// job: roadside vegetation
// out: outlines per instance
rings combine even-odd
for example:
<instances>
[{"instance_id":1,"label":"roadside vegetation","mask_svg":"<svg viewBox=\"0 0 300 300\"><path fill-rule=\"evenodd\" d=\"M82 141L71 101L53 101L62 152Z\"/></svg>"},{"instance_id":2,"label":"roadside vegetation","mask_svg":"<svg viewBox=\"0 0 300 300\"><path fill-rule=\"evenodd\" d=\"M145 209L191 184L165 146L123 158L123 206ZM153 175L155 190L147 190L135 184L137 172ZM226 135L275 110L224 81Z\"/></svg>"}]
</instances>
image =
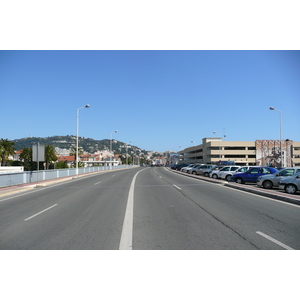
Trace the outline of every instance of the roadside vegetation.
<instances>
[{"instance_id":1,"label":"roadside vegetation","mask_svg":"<svg viewBox=\"0 0 300 300\"><path fill-rule=\"evenodd\" d=\"M37 170L37 162L32 160L32 147L26 147L22 148L19 156L19 160L9 160L9 156L16 156L15 150L16 151L15 147L16 143L10 140L1 138L0 143L0 152L1 166L24 166L24 171L32 171ZM45 161L39 163L39 169L54 169L54 162L57 161L57 158L54 147L51 145L45 145Z\"/></svg>"}]
</instances>

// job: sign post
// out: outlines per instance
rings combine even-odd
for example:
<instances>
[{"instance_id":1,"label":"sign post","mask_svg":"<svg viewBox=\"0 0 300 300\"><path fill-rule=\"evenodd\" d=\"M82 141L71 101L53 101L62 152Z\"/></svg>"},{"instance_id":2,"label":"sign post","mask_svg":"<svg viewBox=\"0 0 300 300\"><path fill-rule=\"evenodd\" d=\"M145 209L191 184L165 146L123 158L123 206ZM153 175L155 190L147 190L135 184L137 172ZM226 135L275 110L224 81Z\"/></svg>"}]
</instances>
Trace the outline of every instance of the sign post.
<instances>
[{"instance_id":1,"label":"sign post","mask_svg":"<svg viewBox=\"0 0 300 300\"><path fill-rule=\"evenodd\" d=\"M37 162L37 172L38 170L37 177L37 182L39 182L39 162L45 160L45 146L38 143L37 145L33 145L32 148L32 160Z\"/></svg>"}]
</instances>

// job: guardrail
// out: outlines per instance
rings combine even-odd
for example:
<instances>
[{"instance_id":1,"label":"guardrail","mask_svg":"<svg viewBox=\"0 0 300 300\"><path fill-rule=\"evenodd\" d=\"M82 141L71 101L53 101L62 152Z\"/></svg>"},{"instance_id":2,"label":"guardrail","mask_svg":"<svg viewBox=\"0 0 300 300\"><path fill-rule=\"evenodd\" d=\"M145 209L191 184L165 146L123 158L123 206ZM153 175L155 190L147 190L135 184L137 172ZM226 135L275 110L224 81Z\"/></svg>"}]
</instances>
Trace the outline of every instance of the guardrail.
<instances>
[{"instance_id":1,"label":"guardrail","mask_svg":"<svg viewBox=\"0 0 300 300\"><path fill-rule=\"evenodd\" d=\"M70 168L66 169L59 169L49 170L31 171L16 173L0 174L0 188L3 187L14 186L16 185L32 183L47 180L54 179L71 176L76 175L76 168ZM132 165L122 165L118 166L104 166L92 167L78 168L78 175L83 174L100 171L110 170L114 169L129 168L136 167L135 165L131 166Z\"/></svg>"}]
</instances>

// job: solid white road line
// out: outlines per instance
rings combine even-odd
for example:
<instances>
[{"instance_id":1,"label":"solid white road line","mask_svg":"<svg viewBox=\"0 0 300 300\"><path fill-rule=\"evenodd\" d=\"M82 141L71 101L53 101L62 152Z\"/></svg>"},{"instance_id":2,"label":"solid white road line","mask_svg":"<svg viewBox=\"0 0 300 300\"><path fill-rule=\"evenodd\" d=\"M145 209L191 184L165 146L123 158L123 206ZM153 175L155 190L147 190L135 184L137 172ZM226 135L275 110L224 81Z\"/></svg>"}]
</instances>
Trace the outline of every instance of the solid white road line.
<instances>
[{"instance_id":1,"label":"solid white road line","mask_svg":"<svg viewBox=\"0 0 300 300\"><path fill-rule=\"evenodd\" d=\"M24 220L25 221L29 220L42 213L56 206L58 204L56 204L52 206L47 208L48 209L45 209L42 211Z\"/></svg>"},{"instance_id":2,"label":"solid white road line","mask_svg":"<svg viewBox=\"0 0 300 300\"><path fill-rule=\"evenodd\" d=\"M296 250L288 246L273 238L259 231L256 232L256 233L262 236L278 245L288 250Z\"/></svg>"},{"instance_id":3,"label":"solid white road line","mask_svg":"<svg viewBox=\"0 0 300 300\"><path fill-rule=\"evenodd\" d=\"M93 185L97 185L101 183L101 181L98 182Z\"/></svg>"},{"instance_id":4,"label":"solid white road line","mask_svg":"<svg viewBox=\"0 0 300 300\"><path fill-rule=\"evenodd\" d=\"M143 169L136 173L131 183L131 184L128 197L127 204L124 221L122 231L120 243L119 248L119 250L132 250L132 245L133 225L133 215L134 195L134 190L136 178L139 173L146 169Z\"/></svg>"}]
</instances>

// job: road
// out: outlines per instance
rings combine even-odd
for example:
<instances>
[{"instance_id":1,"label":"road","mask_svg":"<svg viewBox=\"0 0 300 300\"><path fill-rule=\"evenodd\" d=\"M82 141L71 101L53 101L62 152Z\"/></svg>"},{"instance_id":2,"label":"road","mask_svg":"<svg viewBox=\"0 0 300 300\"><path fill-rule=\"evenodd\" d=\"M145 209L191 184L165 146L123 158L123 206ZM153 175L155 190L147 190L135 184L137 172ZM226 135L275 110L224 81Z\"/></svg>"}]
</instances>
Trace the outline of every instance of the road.
<instances>
[{"instance_id":1,"label":"road","mask_svg":"<svg viewBox=\"0 0 300 300\"><path fill-rule=\"evenodd\" d=\"M0 249L50 249L146 250L207 250L244 249L251 250L264 249L269 250L300 249L300 206L233 189L216 184L180 175L162 167L128 169L99 173L47 186L38 187L22 193L0 197L0 209L1 213L0 226Z\"/></svg>"}]
</instances>

